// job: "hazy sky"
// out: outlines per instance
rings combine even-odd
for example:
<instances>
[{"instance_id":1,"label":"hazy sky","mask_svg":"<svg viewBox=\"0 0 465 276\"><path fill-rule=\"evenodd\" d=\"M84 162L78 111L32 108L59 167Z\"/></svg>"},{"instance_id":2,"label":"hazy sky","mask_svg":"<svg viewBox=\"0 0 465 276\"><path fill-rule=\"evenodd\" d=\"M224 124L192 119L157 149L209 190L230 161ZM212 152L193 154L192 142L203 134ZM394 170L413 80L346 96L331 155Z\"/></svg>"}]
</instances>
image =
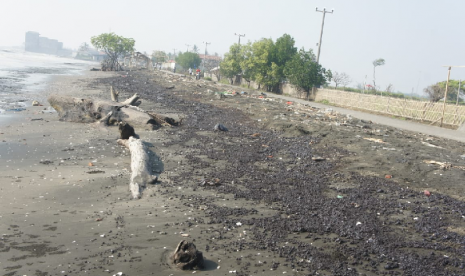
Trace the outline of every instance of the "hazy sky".
<instances>
[{"instance_id":1,"label":"hazy sky","mask_svg":"<svg viewBox=\"0 0 465 276\"><path fill-rule=\"evenodd\" d=\"M204 52L204 42L210 42L207 52L224 54L238 38L234 33L247 34L240 42L254 41L263 38L275 39L288 32L295 40L297 47L313 48L316 54L320 31L322 14L315 11L315 7L335 9L334 13L326 15L320 62L324 67L334 71L347 73L353 80L351 86L364 82L366 76L367 82L371 82L373 75L372 61L378 58L385 58L386 64L376 69L377 84L383 89L389 84L393 84L396 91L411 92L421 92L426 86L446 79L448 70L441 65L465 65L465 39L463 35L465 0L383 0L262 0L237 0L233 1L215 0L191 1L177 0L126 1L116 0L0 0L0 46L22 45L26 31L36 31L44 36L62 41L67 48L76 48L83 42L91 42L89 37L110 31L122 36L134 38L139 51L163 50L169 52L187 51L187 44L195 44ZM451 79L465 79L465 68L453 68Z\"/></svg>"}]
</instances>

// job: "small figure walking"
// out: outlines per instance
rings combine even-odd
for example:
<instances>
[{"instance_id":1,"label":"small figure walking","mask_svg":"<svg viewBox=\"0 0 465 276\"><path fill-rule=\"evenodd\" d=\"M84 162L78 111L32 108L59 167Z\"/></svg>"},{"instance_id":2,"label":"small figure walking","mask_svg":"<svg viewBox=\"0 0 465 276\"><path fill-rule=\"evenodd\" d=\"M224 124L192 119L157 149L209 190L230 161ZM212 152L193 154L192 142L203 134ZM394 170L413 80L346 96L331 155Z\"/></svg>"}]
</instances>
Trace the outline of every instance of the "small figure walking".
<instances>
[{"instance_id":1,"label":"small figure walking","mask_svg":"<svg viewBox=\"0 0 465 276\"><path fill-rule=\"evenodd\" d=\"M189 75L192 75L193 72L191 67L190 69L189 67L188 72L189 70Z\"/></svg>"}]
</instances>

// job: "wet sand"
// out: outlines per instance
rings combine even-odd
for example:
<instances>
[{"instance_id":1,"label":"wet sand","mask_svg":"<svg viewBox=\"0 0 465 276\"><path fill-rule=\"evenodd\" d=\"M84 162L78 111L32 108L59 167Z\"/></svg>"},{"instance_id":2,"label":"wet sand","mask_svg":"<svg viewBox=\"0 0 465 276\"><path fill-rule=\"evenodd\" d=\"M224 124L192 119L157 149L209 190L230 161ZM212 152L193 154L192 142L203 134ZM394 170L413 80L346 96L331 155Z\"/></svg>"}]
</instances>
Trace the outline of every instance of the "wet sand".
<instances>
[{"instance_id":1,"label":"wet sand","mask_svg":"<svg viewBox=\"0 0 465 276\"><path fill-rule=\"evenodd\" d=\"M206 259L206 269L195 273L204 275L378 275L387 273L417 275L464 275L464 195L463 143L382 126L325 110L314 109L280 100L260 98L260 92L248 91L247 95L221 97L215 94L232 88L160 73L130 72L114 73L90 72L84 76L64 76L57 78L44 94L61 93L83 97L109 98L110 84L120 91L122 99L139 92L143 101L141 108L183 119L182 126L135 130L153 152L152 169L160 181L144 190L141 200L132 200L128 191L130 152L115 143L119 133L116 127L96 128L88 124L60 122L55 113L43 112L45 107L32 107L0 123L0 149L1 215L0 266L4 271L2 275L113 275L121 271L126 275L186 275L194 272L179 271L169 266L167 258L182 238L194 242ZM447 162L457 166L447 170L422 162L426 159ZM225 124L229 132L213 132L216 123ZM432 193L430 197L424 195L425 188Z\"/></svg>"}]
</instances>

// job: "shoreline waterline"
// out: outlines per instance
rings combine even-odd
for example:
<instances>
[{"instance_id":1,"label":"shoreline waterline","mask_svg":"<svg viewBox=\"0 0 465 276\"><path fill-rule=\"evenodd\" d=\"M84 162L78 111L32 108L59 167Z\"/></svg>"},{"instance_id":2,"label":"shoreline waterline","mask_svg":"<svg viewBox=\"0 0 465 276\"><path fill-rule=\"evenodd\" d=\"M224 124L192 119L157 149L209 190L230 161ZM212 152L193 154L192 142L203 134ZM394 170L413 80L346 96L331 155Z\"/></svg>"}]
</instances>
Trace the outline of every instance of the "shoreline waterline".
<instances>
[{"instance_id":1,"label":"shoreline waterline","mask_svg":"<svg viewBox=\"0 0 465 276\"><path fill-rule=\"evenodd\" d=\"M47 90L49 85L55 76L63 76L82 75L91 68L96 66L99 63L59 57L49 55L26 52L19 49L10 50L0 49L0 120L4 119L6 114L12 112L22 112L26 107L31 106L31 102L35 100L40 102L39 99L43 101L43 92Z\"/></svg>"}]
</instances>

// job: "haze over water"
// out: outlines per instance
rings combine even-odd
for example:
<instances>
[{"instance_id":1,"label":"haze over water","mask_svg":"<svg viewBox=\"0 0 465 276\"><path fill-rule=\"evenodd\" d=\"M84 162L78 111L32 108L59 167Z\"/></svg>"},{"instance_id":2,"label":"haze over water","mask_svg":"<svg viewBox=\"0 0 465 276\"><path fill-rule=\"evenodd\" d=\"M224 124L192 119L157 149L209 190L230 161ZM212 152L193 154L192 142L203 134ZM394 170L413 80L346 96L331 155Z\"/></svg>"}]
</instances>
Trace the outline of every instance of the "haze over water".
<instances>
[{"instance_id":1,"label":"haze over water","mask_svg":"<svg viewBox=\"0 0 465 276\"><path fill-rule=\"evenodd\" d=\"M85 61L68 58L64 58L51 55L37 53L27 52L20 48L4 47L0 47L0 119L8 113L21 111L25 106L30 105L31 100L36 100L45 88L48 81L53 75L69 75L80 74L82 71L99 64L93 62Z\"/></svg>"}]
</instances>

